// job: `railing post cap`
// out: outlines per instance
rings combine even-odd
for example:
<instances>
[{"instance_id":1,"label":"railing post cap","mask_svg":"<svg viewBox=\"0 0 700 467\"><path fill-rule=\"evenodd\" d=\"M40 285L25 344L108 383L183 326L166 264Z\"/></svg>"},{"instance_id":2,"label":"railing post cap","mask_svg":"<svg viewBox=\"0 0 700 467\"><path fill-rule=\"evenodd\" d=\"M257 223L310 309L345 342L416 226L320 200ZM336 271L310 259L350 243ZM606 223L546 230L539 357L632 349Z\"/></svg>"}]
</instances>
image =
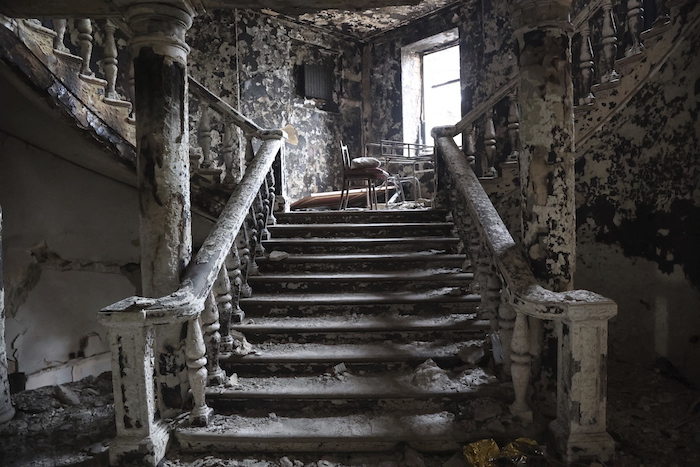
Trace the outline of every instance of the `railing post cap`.
<instances>
[{"instance_id":1,"label":"railing post cap","mask_svg":"<svg viewBox=\"0 0 700 467\"><path fill-rule=\"evenodd\" d=\"M442 126L434 127L431 131L431 135L433 138L444 137L454 137L457 133L456 126L452 125L447 126Z\"/></svg>"},{"instance_id":2,"label":"railing post cap","mask_svg":"<svg viewBox=\"0 0 700 467\"><path fill-rule=\"evenodd\" d=\"M284 130L280 129L267 129L259 132L259 137L264 140L275 139L288 140L288 134Z\"/></svg>"}]
</instances>

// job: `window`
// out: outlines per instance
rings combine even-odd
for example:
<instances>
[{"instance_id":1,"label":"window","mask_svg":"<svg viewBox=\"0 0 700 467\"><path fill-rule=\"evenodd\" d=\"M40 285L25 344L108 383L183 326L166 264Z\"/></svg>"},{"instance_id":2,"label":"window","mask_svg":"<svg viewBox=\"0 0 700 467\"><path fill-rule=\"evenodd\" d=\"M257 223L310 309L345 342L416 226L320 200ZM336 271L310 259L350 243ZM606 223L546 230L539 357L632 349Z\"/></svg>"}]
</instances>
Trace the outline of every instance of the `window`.
<instances>
[{"instance_id":1,"label":"window","mask_svg":"<svg viewBox=\"0 0 700 467\"><path fill-rule=\"evenodd\" d=\"M453 125L461 119L460 61L458 41L458 32L456 28L422 40L402 48L402 92L404 141L409 143L432 144L430 132L434 126ZM461 136L457 136L457 143L461 145Z\"/></svg>"}]
</instances>

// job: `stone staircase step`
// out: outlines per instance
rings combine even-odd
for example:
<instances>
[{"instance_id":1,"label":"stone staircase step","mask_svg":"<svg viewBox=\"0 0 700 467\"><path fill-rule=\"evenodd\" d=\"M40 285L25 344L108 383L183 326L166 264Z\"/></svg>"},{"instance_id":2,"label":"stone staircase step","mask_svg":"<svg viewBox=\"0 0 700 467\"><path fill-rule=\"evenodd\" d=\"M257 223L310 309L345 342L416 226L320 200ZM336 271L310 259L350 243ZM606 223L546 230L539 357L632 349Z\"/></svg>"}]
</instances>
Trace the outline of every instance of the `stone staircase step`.
<instances>
[{"instance_id":1,"label":"stone staircase step","mask_svg":"<svg viewBox=\"0 0 700 467\"><path fill-rule=\"evenodd\" d=\"M419 364L429 359L439 362L443 360L447 362L457 362L459 350L465 346L482 344L484 339L475 339L468 341L456 342L450 339L433 341L413 341L406 343L387 341L376 343L271 343L267 342L255 345L255 352L244 356L234 355L221 355L220 360L221 364L235 367L242 364L257 365L312 364L324 364L330 367L340 363L365 363L382 364L391 362Z\"/></svg>"},{"instance_id":2,"label":"stone staircase step","mask_svg":"<svg viewBox=\"0 0 700 467\"><path fill-rule=\"evenodd\" d=\"M445 331L470 329L489 330L489 324L488 320L478 320L475 313L469 314L439 314L414 316L410 315L401 315L397 313L378 315L365 315L355 313L351 315L343 316L332 315L318 316L312 319L285 317L247 319L243 324L232 325L232 329L246 333L267 334L294 333L356 332L403 331Z\"/></svg>"},{"instance_id":3,"label":"stone staircase step","mask_svg":"<svg viewBox=\"0 0 700 467\"><path fill-rule=\"evenodd\" d=\"M215 415L209 427L180 427L175 435L181 449L186 452L335 452L383 452L397 450L406 445L419 451L430 452L461 451L463 445L471 441L492 437L496 434L484 423L476 423L472 420L458 416L450 411L426 412L397 409L393 412L389 411L331 416L283 417L272 414L257 417L237 415L224 416ZM512 438L520 436L536 436L537 426L527 430L509 423L507 428L497 433L497 437Z\"/></svg>"},{"instance_id":4,"label":"stone staircase step","mask_svg":"<svg viewBox=\"0 0 700 467\"><path fill-rule=\"evenodd\" d=\"M266 257L256 258L261 273L276 272L294 272L298 271L317 272L342 272L380 270L386 271L393 270L407 270L428 267L461 267L465 261L465 255L444 253L444 249L420 252L373 254L341 254L291 255L283 260L273 261Z\"/></svg>"},{"instance_id":5,"label":"stone staircase step","mask_svg":"<svg viewBox=\"0 0 700 467\"><path fill-rule=\"evenodd\" d=\"M376 222L374 223L340 223L326 224L322 223L308 224L279 224L268 227L272 238L303 238L322 237L326 238L349 237L406 237L449 236L453 228L453 222L404 222L382 223Z\"/></svg>"},{"instance_id":6,"label":"stone staircase step","mask_svg":"<svg viewBox=\"0 0 700 467\"><path fill-rule=\"evenodd\" d=\"M279 224L349 223L371 223L375 222L379 223L396 222L445 222L448 213L444 210L420 209L415 210L388 210L366 211L297 211L275 214L277 220Z\"/></svg>"},{"instance_id":7,"label":"stone staircase step","mask_svg":"<svg viewBox=\"0 0 700 467\"><path fill-rule=\"evenodd\" d=\"M464 399L477 396L505 397L511 392L499 387L495 377L478 368L459 372L437 372L438 377L431 379L429 375L423 375L419 372L386 373L375 375L355 375L347 372L336 375L328 373L310 376L238 378L238 385L232 388L218 387L207 387L206 398L216 405L220 401L236 401L254 399L257 405L261 400L375 400L398 399L439 399L444 397L457 396ZM283 412L277 411L278 416Z\"/></svg>"},{"instance_id":8,"label":"stone staircase step","mask_svg":"<svg viewBox=\"0 0 700 467\"><path fill-rule=\"evenodd\" d=\"M412 340L443 339L448 337L457 342L484 337L490 328L487 321L475 320L473 314L464 314L446 315L438 317L388 315L378 316L353 314L345 317L331 316L307 318L273 318L249 319L243 324L231 326L236 330L242 332L251 344L288 342L305 343L320 343L327 342L342 343L375 342L379 341L406 342Z\"/></svg>"},{"instance_id":9,"label":"stone staircase step","mask_svg":"<svg viewBox=\"0 0 700 467\"><path fill-rule=\"evenodd\" d=\"M444 268L409 271L356 273L291 273L269 274L249 277L248 281L256 294L263 293L322 293L332 290L337 293L348 292L373 292L410 290L415 291L448 286L456 287L467 286L473 281L474 277L473 273L463 273L458 270Z\"/></svg>"},{"instance_id":10,"label":"stone staircase step","mask_svg":"<svg viewBox=\"0 0 700 467\"><path fill-rule=\"evenodd\" d=\"M399 237L395 238L346 238L270 239L262 242L264 247L267 251L279 250L297 254L326 254L330 252L337 253L359 253L423 251L428 251L436 249L444 250L448 253L456 253L459 239L451 237L416 237L408 238Z\"/></svg>"},{"instance_id":11,"label":"stone staircase step","mask_svg":"<svg viewBox=\"0 0 700 467\"><path fill-rule=\"evenodd\" d=\"M426 311L453 313L472 313L480 302L480 295L464 293L458 287L444 287L436 290L419 292L405 291L401 292L351 293L335 294L331 293L319 294L258 294L254 293L252 297L241 299L240 305L248 317L271 316L308 316L331 313L337 314L358 313L381 313L392 312L411 314Z\"/></svg>"}]
</instances>

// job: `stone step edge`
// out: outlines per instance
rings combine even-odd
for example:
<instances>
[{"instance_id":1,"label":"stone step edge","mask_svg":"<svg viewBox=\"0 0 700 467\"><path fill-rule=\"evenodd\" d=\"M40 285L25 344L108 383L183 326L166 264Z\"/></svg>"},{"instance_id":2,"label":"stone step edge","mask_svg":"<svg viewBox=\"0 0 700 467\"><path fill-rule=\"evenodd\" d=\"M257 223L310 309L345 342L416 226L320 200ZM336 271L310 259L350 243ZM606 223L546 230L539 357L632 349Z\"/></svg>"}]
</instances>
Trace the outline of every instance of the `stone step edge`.
<instances>
[{"instance_id":1,"label":"stone step edge","mask_svg":"<svg viewBox=\"0 0 700 467\"><path fill-rule=\"evenodd\" d=\"M299 229L314 230L332 229L343 230L359 230L372 229L372 230L387 229L422 228L450 229L454 227L454 223L450 222L411 222L399 221L401 222L351 223L347 222L331 223L316 223L312 224L298 223L280 223L273 225L269 225L268 229L272 231L277 230L295 230Z\"/></svg>"},{"instance_id":2,"label":"stone step edge","mask_svg":"<svg viewBox=\"0 0 700 467\"><path fill-rule=\"evenodd\" d=\"M401 243L406 243L410 244L418 242L444 242L450 244L459 243L458 237L432 237L387 237L373 238L351 237L323 238L274 238L263 241L263 245L288 244L377 244L388 243L392 244Z\"/></svg>"},{"instance_id":3,"label":"stone step edge","mask_svg":"<svg viewBox=\"0 0 700 467\"><path fill-rule=\"evenodd\" d=\"M286 319L276 318L256 318L253 323L236 324L231 326L232 329L245 333L275 334L288 332L309 334L311 333L347 332L418 331L422 330L429 331L470 331L490 330L490 324L488 320L481 320L475 319L474 314L452 314L453 319L446 322L436 322L432 319L425 319L409 316L402 318L390 320L376 319L370 316L364 317L357 321L341 320L326 320L317 317L311 318L298 317Z\"/></svg>"},{"instance_id":4,"label":"stone step edge","mask_svg":"<svg viewBox=\"0 0 700 467\"><path fill-rule=\"evenodd\" d=\"M273 282L367 282L369 281L376 282L411 281L447 281L451 282L458 281L470 282L474 280L474 274L467 272L439 272L423 269L407 272L344 273L330 272L296 273L266 273L259 275L248 277L248 283Z\"/></svg>"},{"instance_id":5,"label":"stone step edge","mask_svg":"<svg viewBox=\"0 0 700 467\"><path fill-rule=\"evenodd\" d=\"M275 305L279 306L290 305L364 305L387 304L451 303L481 303L481 296L477 294L450 295L446 293L432 293L428 292L420 293L399 293L395 292L373 293L353 293L349 292L340 294L315 294L311 293L297 294L281 294L277 293L267 294L255 294L251 297L241 299L240 304L244 310L246 305Z\"/></svg>"},{"instance_id":6,"label":"stone step edge","mask_svg":"<svg viewBox=\"0 0 700 467\"><path fill-rule=\"evenodd\" d=\"M238 378L242 387L206 387L206 397L215 400L244 400L248 399L281 400L315 400L319 401L344 399L353 400L422 399L440 398L454 396L473 398L478 397L492 397L501 398L508 402L513 390L505 390L502 384L493 377L485 379L481 384L471 386L452 379L447 383L443 378L443 384L426 380L422 385L411 381L411 374L401 374L363 375L341 374L337 377L329 376L325 378L320 376L256 377Z\"/></svg>"},{"instance_id":7,"label":"stone step edge","mask_svg":"<svg viewBox=\"0 0 700 467\"><path fill-rule=\"evenodd\" d=\"M291 364L324 363L334 364L343 363L378 363L401 362L416 362L421 363L429 359L436 361L457 359L459 350L457 343L430 346L429 348L416 348L411 344L398 344L391 348L385 345L360 343L356 344L305 344L271 343L264 349L253 347L255 353L243 355L220 354L220 362L225 363L268 364L273 363L278 364L287 363ZM465 347L472 343L476 345L481 344L480 339L476 338L458 344Z\"/></svg>"},{"instance_id":8,"label":"stone step edge","mask_svg":"<svg viewBox=\"0 0 700 467\"><path fill-rule=\"evenodd\" d=\"M373 253L339 254L290 254L290 256L282 260L277 261L271 260L267 257L261 257L255 258L259 265L271 265L287 263L316 263L339 262L376 262L399 261L428 261L463 262L467 257L463 254L458 254L444 253L444 250L436 250L423 253L419 252L403 253Z\"/></svg>"}]
</instances>

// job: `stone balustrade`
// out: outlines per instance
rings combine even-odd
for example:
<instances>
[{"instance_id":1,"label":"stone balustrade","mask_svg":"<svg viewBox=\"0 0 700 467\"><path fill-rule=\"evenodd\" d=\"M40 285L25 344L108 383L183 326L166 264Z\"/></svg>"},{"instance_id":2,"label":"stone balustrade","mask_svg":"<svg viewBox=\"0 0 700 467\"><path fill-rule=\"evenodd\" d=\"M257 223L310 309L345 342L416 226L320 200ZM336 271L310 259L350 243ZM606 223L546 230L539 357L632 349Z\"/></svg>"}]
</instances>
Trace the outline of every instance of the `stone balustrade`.
<instances>
[{"instance_id":1,"label":"stone balustrade","mask_svg":"<svg viewBox=\"0 0 700 467\"><path fill-rule=\"evenodd\" d=\"M551 292L538 284L525 259L483 188L468 159L452 139L459 131L457 126L433 129L438 156L440 187L453 214L458 231L471 260L482 297L481 317L490 320L504 359L502 369L512 377L515 395L511 410L525 425L533 422L533 412L528 399L530 392L531 363L538 347L531 337L539 319L556 322L558 345L557 418L549 425L566 460L570 462L586 458L609 459L614 451L614 442L607 432L605 423L606 395L607 322L618 311L614 301L588 291ZM479 116L474 110L463 119L468 125Z\"/></svg>"}]
</instances>

